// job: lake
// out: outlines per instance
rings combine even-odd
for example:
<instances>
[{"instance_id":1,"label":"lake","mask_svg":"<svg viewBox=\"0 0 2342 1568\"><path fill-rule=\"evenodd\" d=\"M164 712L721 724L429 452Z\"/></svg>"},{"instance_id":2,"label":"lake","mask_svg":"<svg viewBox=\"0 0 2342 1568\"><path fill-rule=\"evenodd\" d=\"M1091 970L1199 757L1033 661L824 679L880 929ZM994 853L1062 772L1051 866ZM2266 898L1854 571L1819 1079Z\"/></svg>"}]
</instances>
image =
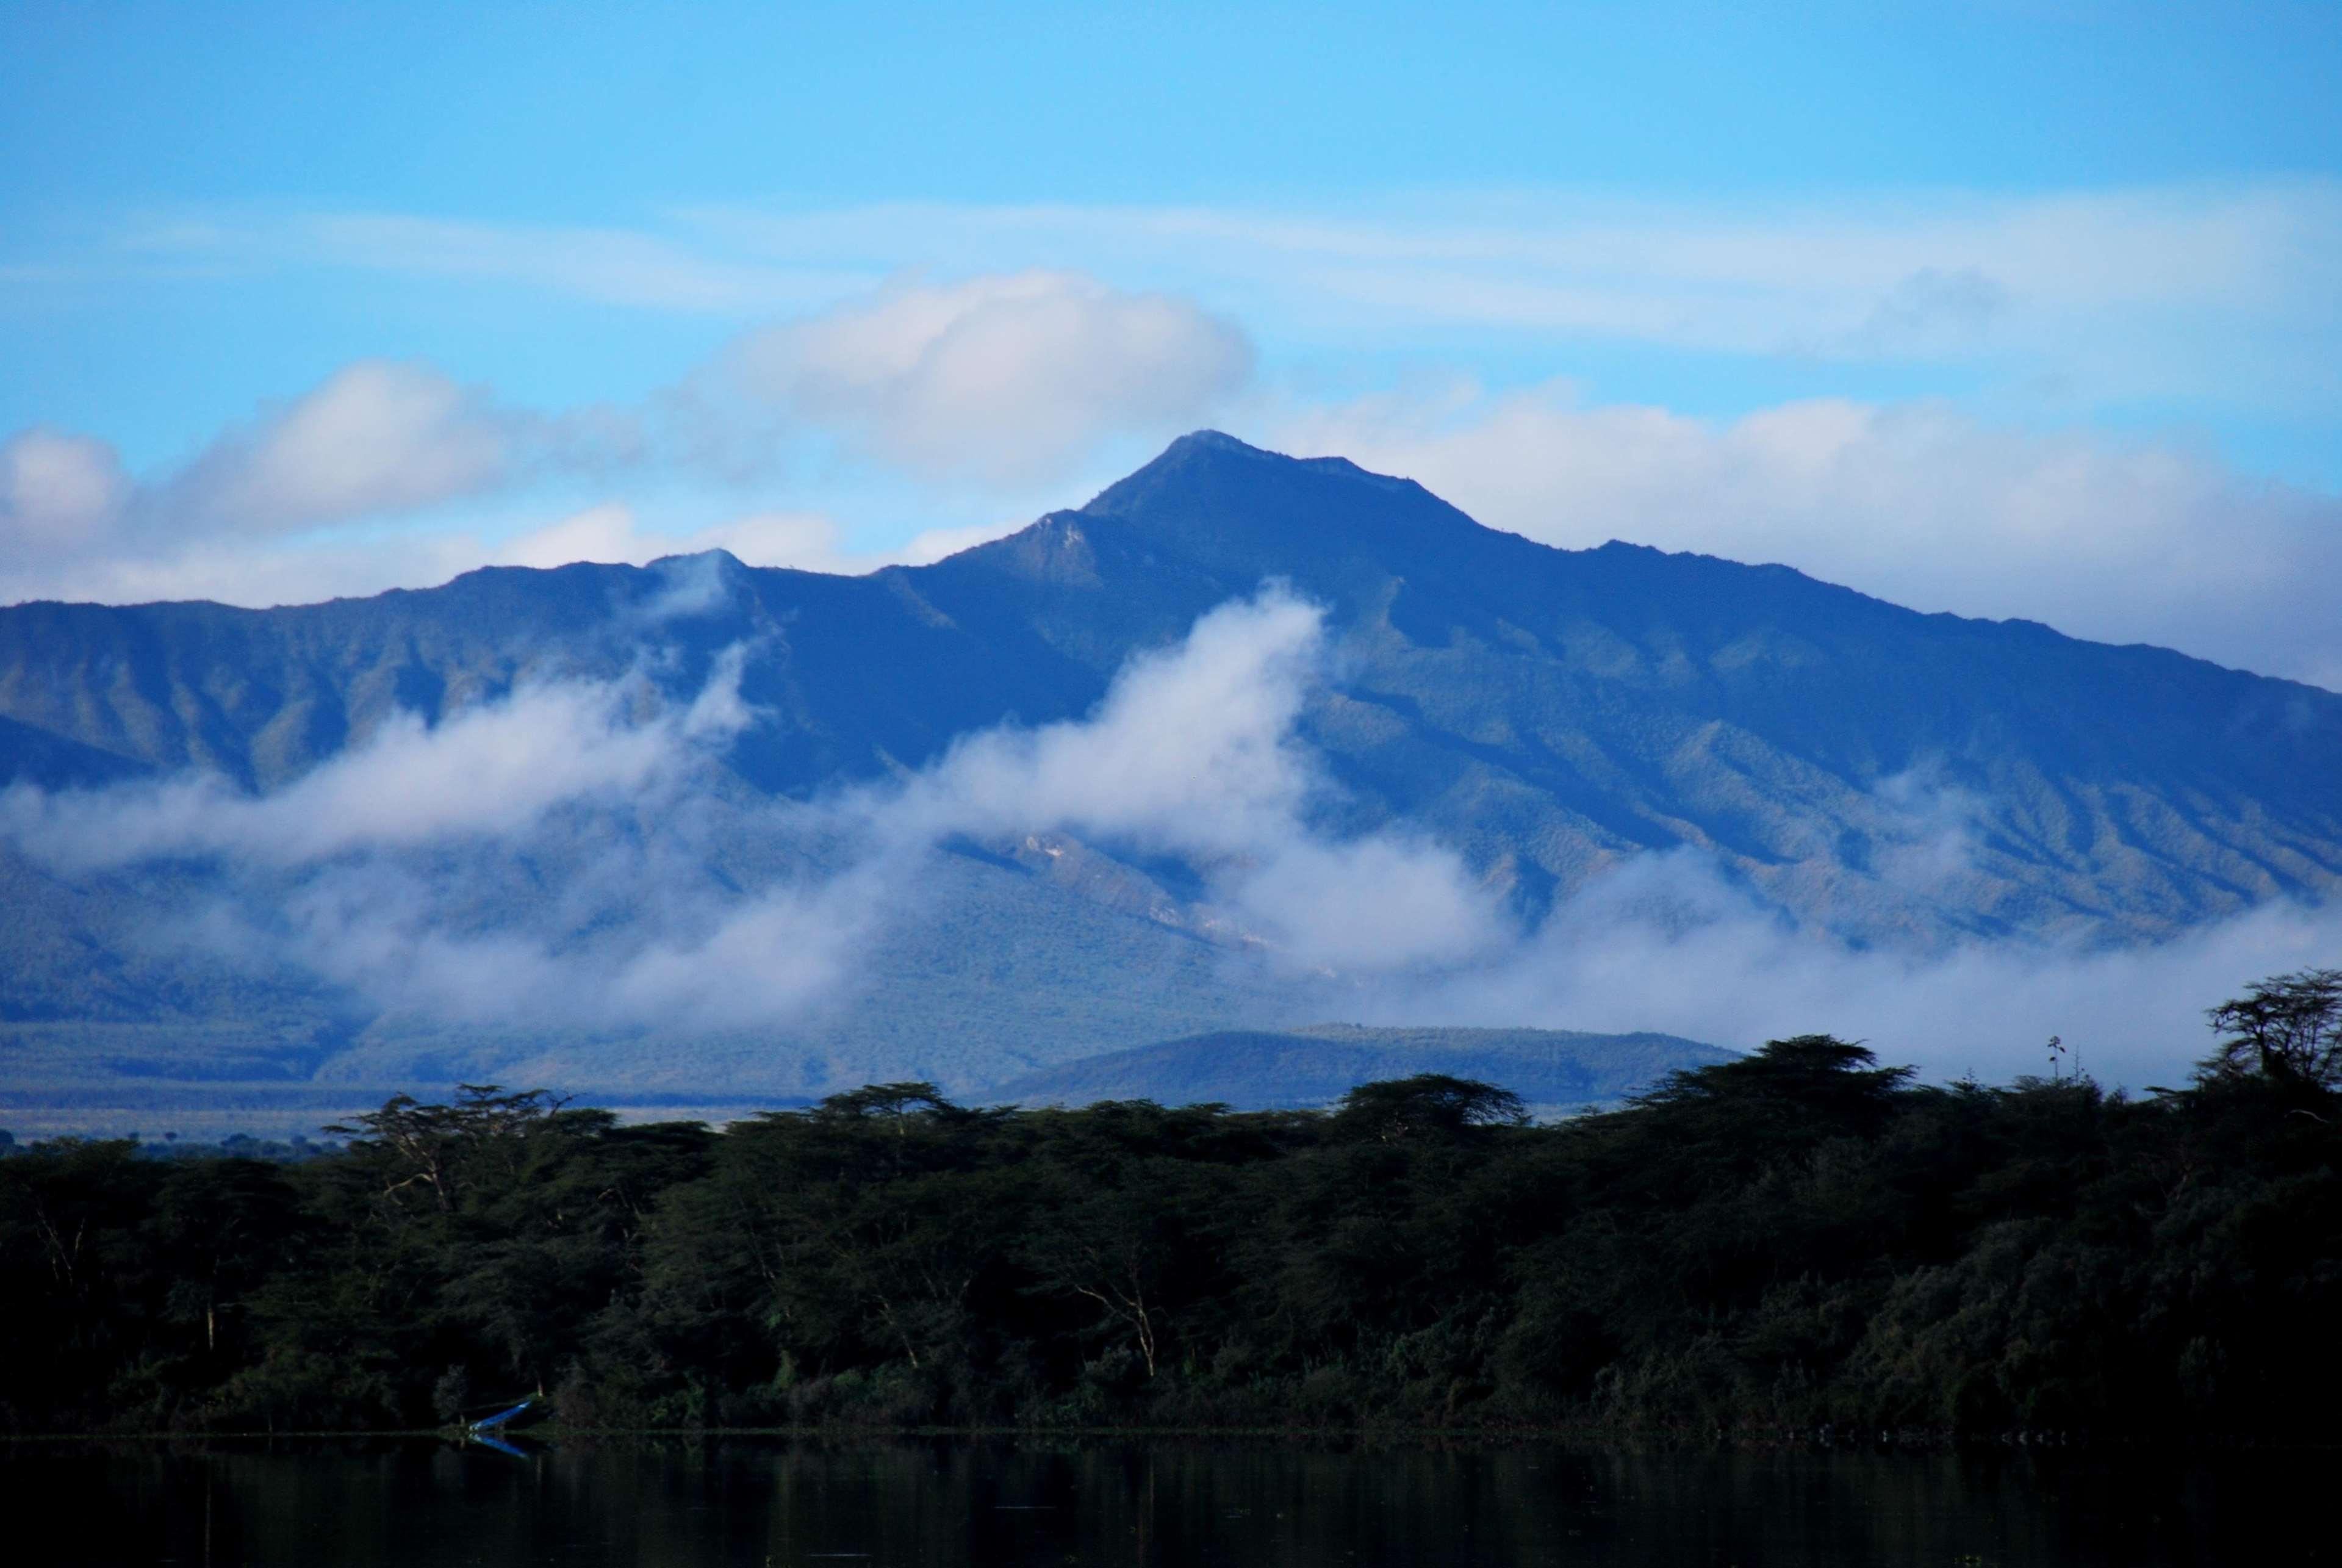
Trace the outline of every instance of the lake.
<instances>
[{"instance_id":1,"label":"lake","mask_svg":"<svg viewBox=\"0 0 2342 1568\"><path fill-rule=\"evenodd\" d=\"M126 1564L764 1564L1272 1565L1286 1568L1508 1564L2157 1564L2332 1561L2327 1455L2295 1452L2194 1456L2016 1449L1916 1453L1837 1450L1627 1451L1542 1443L1377 1448L1274 1442L951 1440L857 1442L728 1437L563 1442L521 1457L428 1440L0 1444L0 1502L14 1543L36 1531L44 1544L12 1562Z\"/></svg>"}]
</instances>

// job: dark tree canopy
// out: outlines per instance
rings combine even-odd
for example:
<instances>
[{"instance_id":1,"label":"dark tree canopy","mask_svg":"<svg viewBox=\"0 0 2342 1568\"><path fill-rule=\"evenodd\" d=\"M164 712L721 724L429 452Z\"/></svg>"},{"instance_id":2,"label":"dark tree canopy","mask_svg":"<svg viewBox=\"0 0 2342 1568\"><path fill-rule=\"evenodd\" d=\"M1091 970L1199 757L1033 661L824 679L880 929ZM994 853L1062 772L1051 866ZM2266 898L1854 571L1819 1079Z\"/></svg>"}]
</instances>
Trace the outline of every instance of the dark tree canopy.
<instances>
[{"instance_id":1,"label":"dark tree canopy","mask_svg":"<svg viewBox=\"0 0 2342 1568\"><path fill-rule=\"evenodd\" d=\"M2208 1016L2220 1039L2219 1050L2207 1067L2216 1074L2256 1073L2280 1083L2332 1089L2342 1083L2342 969L2308 969L2257 982L2242 996L2211 1009Z\"/></svg>"},{"instance_id":2,"label":"dark tree canopy","mask_svg":"<svg viewBox=\"0 0 2342 1568\"><path fill-rule=\"evenodd\" d=\"M1403 1079L1360 1085L1345 1095L1332 1121L1342 1134L1386 1141L1412 1138L1451 1136L1467 1128L1499 1124L1518 1126L1528 1120L1518 1094L1492 1085L1436 1073L1424 1073Z\"/></svg>"},{"instance_id":3,"label":"dark tree canopy","mask_svg":"<svg viewBox=\"0 0 2342 1568\"><path fill-rule=\"evenodd\" d=\"M2342 1391L2342 1366L2316 1352L2342 1312L2342 1091L2334 1069L2337 970L2269 979L2212 1013L2219 1045L2191 1088L2134 1101L2080 1077L1930 1087L1852 1042L1810 1034L1666 1080L1623 1110L1532 1126L1505 1089L1437 1073L1357 1087L1330 1111L1247 1113L1128 1101L1076 1110L971 1110L925 1083L881 1084L729 1126L632 1125L543 1093L471 1085L445 1105L402 1096L347 1125L345 1151L294 1163L69 1141L0 1150L0 1430L380 1428L432 1424L478 1403L540 1391L576 1427L750 1425L1516 1426L1561 1422L1771 1433L1832 1423L1942 1434L2023 1429L2316 1437Z\"/></svg>"}]
</instances>

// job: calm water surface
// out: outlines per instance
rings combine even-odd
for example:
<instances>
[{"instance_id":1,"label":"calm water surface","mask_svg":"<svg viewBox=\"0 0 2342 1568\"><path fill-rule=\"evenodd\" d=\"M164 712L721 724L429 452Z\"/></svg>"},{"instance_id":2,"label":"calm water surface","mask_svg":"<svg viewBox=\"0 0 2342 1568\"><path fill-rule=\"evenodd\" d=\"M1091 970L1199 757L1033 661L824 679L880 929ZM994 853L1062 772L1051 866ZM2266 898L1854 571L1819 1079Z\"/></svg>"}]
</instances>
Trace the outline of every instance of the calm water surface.
<instances>
[{"instance_id":1,"label":"calm water surface","mask_svg":"<svg viewBox=\"0 0 2342 1568\"><path fill-rule=\"evenodd\" d=\"M908 1442L855 1445L732 1439L564 1444L522 1458L430 1442L0 1445L0 1495L14 1563L232 1564L748 1564L1279 1565L1283 1568L1507 1564L2052 1564L2282 1563L2333 1561L2329 1454L2247 1454L2207 1460L2036 1452L1628 1452L1537 1445L1386 1450L1205 1442Z\"/></svg>"}]
</instances>

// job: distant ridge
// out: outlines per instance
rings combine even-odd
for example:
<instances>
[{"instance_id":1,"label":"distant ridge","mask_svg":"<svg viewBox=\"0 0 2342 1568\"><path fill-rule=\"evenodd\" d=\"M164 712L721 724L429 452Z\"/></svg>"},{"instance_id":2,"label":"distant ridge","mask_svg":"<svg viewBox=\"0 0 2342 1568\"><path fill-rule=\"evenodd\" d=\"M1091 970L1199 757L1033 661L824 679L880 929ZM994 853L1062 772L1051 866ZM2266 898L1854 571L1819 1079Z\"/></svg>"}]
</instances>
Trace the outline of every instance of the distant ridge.
<instances>
[{"instance_id":1,"label":"distant ridge","mask_svg":"<svg viewBox=\"0 0 2342 1568\"><path fill-rule=\"evenodd\" d=\"M1217 1101L1239 1110L1309 1108L1329 1104L1358 1084L1433 1071L1487 1082L1514 1091L1533 1107L1565 1110L1615 1104L1673 1071L1731 1060L1734 1053L1679 1037L1646 1031L1616 1035L1530 1029L1393 1027L1325 1024L1282 1030L1216 1031L1086 1058L1012 1080L982 1097L994 1102L1076 1107L1107 1100L1148 1100L1172 1105Z\"/></svg>"},{"instance_id":2,"label":"distant ridge","mask_svg":"<svg viewBox=\"0 0 2342 1568\"><path fill-rule=\"evenodd\" d=\"M480 569L435 588L262 611L204 604L0 607L0 783L57 789L204 771L249 793L277 790L400 722L436 723L546 679L637 682L646 706L687 707L734 648L748 725L692 776L706 845L663 872L712 901L756 896L809 854L767 829L765 805L926 769L973 730L1081 719L1134 658L1176 644L1205 613L1279 581L1323 610L1331 654L1292 734L1325 780L1312 822L1333 838L1389 830L1448 847L1522 930L1636 857L1675 851L1769 917L1821 939L1917 953L1998 942L2090 948L2164 940L2272 901L2342 898L2342 695L2148 648L2086 643L2038 625L1919 614L1789 569L1620 544L1567 551L1483 526L1416 484L1332 457L1291 458L1208 431L1186 437L1084 505L930 565L850 577L746 566L720 552L633 566ZM255 868L198 858L77 875L0 843L0 1087L90 1097L109 1087L542 1082L611 1094L816 1096L872 1081L923 1079L966 1094L1113 1047L1283 1026L1342 1009L1350 976L1317 990L1220 940L1205 869L1045 823L944 847L854 958L849 991L818 1017L692 1030L636 1020L464 1023L327 980L301 961L177 940ZM515 937L554 950L622 954L675 940L649 896L578 914L557 893L596 874L611 844L660 834L618 803L552 818L527 857L490 836L420 849L401 873L463 883L461 938ZM1219 1099L1256 1091L1169 1077L1137 1091ZM263 913L285 907L289 872L258 897ZM1555 1078L1554 1103L1590 1092Z\"/></svg>"}]
</instances>

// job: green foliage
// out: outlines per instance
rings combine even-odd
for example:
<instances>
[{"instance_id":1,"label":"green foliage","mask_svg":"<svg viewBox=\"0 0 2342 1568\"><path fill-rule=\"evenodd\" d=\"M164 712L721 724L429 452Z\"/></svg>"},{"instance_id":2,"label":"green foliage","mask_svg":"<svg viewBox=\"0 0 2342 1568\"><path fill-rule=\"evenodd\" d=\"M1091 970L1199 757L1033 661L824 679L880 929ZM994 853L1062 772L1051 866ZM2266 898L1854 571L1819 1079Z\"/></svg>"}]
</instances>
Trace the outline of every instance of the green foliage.
<instances>
[{"instance_id":1,"label":"green foliage","mask_svg":"<svg viewBox=\"0 0 2342 1568\"><path fill-rule=\"evenodd\" d=\"M2226 1009L2222 1050L2191 1089L2136 1101L2080 1079L1930 1088L1827 1036L1783 1040L1749 1057L1679 1071L1620 1111L1536 1126L1504 1091L1441 1074L1363 1085L1329 1113L1111 1101L1073 1111L965 1109L924 1083L880 1084L711 1132L693 1123L621 1127L610 1114L481 1085L442 1105L399 1097L346 1127L348 1150L296 1162L138 1157L127 1143L41 1144L0 1161L0 1337L26 1352L0 1362L0 1421L14 1428L421 1426L520 1392L549 1392L568 1425L1606 1424L1713 1430L2313 1433L2342 1380L2319 1347L2342 1302L2342 1093L2317 1071L2259 1071Z\"/></svg>"}]
</instances>

